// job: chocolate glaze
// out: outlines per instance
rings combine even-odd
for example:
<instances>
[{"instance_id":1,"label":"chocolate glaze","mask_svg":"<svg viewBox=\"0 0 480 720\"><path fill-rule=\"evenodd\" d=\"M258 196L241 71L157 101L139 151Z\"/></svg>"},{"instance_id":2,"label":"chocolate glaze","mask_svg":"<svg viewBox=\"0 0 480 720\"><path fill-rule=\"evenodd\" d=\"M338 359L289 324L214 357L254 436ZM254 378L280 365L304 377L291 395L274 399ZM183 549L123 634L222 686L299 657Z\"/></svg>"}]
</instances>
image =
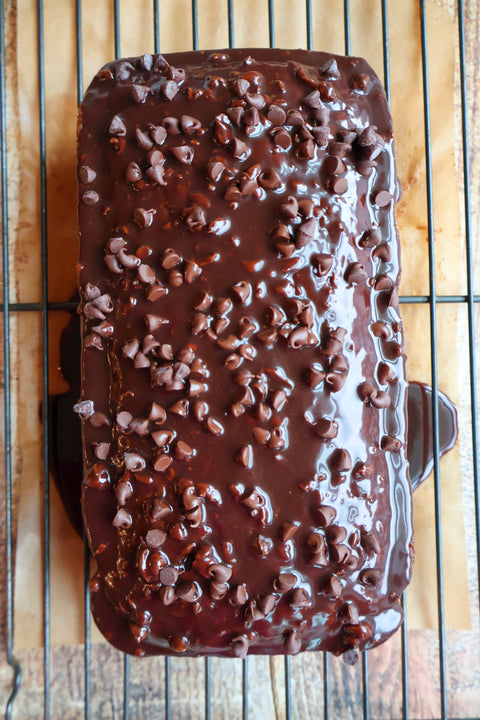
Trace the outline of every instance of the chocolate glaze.
<instances>
[{"instance_id":1,"label":"chocolate glaze","mask_svg":"<svg viewBox=\"0 0 480 720\"><path fill-rule=\"evenodd\" d=\"M401 623L400 595L410 579L413 552L410 487L406 454L406 388L403 334L397 298L400 264L394 209L397 187L390 112L380 82L364 60L303 51L233 50L132 58L108 64L92 81L82 104L78 123L80 257L78 269L82 319L82 393L76 409L83 418L83 516L97 571L91 585L93 614L102 632L118 648L137 655L167 653L235 655L324 649L355 659L359 650L383 642Z\"/></svg>"},{"instance_id":2,"label":"chocolate glaze","mask_svg":"<svg viewBox=\"0 0 480 720\"><path fill-rule=\"evenodd\" d=\"M79 417L71 410L81 393L81 375L79 358L81 353L80 317L75 313L62 333L61 340L61 372L70 385L70 389L65 393L55 395L50 398L51 458L53 476L67 515L75 530L79 535L83 535L84 529L81 506L81 490L83 471L81 425ZM407 400L408 424L408 436L407 453L411 486L414 491L427 479L433 468L432 390L430 385L409 380ZM444 393L438 392L439 438L440 457L454 447L458 435L457 412L455 406Z\"/></svg>"}]
</instances>

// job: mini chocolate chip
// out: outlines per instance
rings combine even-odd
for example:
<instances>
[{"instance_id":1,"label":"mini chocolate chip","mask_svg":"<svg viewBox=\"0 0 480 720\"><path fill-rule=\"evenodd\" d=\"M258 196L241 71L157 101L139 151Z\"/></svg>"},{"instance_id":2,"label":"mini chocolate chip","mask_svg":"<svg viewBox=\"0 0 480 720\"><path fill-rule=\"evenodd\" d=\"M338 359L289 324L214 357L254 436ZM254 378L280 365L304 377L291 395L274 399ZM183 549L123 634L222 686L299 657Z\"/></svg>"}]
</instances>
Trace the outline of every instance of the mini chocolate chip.
<instances>
[{"instance_id":1,"label":"mini chocolate chip","mask_svg":"<svg viewBox=\"0 0 480 720\"><path fill-rule=\"evenodd\" d=\"M217 182L220 178L225 169L224 163L220 161L212 161L206 164L206 168L208 177L214 182Z\"/></svg>"},{"instance_id":2,"label":"mini chocolate chip","mask_svg":"<svg viewBox=\"0 0 480 720\"><path fill-rule=\"evenodd\" d=\"M339 544L345 541L347 537L347 530L342 526L333 524L325 529L325 533L329 544Z\"/></svg>"},{"instance_id":3,"label":"mini chocolate chip","mask_svg":"<svg viewBox=\"0 0 480 720\"><path fill-rule=\"evenodd\" d=\"M282 180L280 176L275 169L272 168L261 173L258 178L258 182L261 187L267 190L274 190L279 189L282 185Z\"/></svg>"},{"instance_id":4,"label":"mini chocolate chip","mask_svg":"<svg viewBox=\"0 0 480 720\"><path fill-rule=\"evenodd\" d=\"M159 529L152 529L147 532L145 537L145 541L148 547L153 549L157 549L162 546L166 539L166 533Z\"/></svg>"},{"instance_id":5,"label":"mini chocolate chip","mask_svg":"<svg viewBox=\"0 0 480 720\"><path fill-rule=\"evenodd\" d=\"M273 395L271 400L271 404L273 409L278 412L282 410L284 406L287 399L286 391L282 390L277 390Z\"/></svg>"},{"instance_id":6,"label":"mini chocolate chip","mask_svg":"<svg viewBox=\"0 0 480 720\"><path fill-rule=\"evenodd\" d=\"M172 510L170 506L159 498L153 498L150 509L149 513L152 521L156 521L164 518L171 514Z\"/></svg>"},{"instance_id":7,"label":"mini chocolate chip","mask_svg":"<svg viewBox=\"0 0 480 720\"><path fill-rule=\"evenodd\" d=\"M284 637L283 646L286 652L286 653L294 655L299 653L302 645L301 640L298 634L295 630L289 630L284 633Z\"/></svg>"},{"instance_id":8,"label":"mini chocolate chip","mask_svg":"<svg viewBox=\"0 0 480 720\"><path fill-rule=\"evenodd\" d=\"M382 384L390 383L395 378L395 374L392 366L391 366L384 362L380 362L378 366L377 373L379 383Z\"/></svg>"},{"instance_id":9,"label":"mini chocolate chip","mask_svg":"<svg viewBox=\"0 0 480 720\"><path fill-rule=\"evenodd\" d=\"M152 148L147 155L147 159L151 166L161 165L163 166L165 162L165 158L162 152L157 148Z\"/></svg>"},{"instance_id":10,"label":"mini chocolate chip","mask_svg":"<svg viewBox=\"0 0 480 720\"><path fill-rule=\"evenodd\" d=\"M94 453L97 459L104 460L108 457L110 449L110 443L104 442L98 443L93 443L94 447Z\"/></svg>"},{"instance_id":11,"label":"mini chocolate chip","mask_svg":"<svg viewBox=\"0 0 480 720\"><path fill-rule=\"evenodd\" d=\"M357 388L357 394L359 395L360 399L364 401L368 401L372 395L376 392L376 390L373 384L367 381L361 383Z\"/></svg>"},{"instance_id":12,"label":"mini chocolate chip","mask_svg":"<svg viewBox=\"0 0 480 720\"><path fill-rule=\"evenodd\" d=\"M110 421L104 413L98 412L94 412L89 419L89 423L96 428L105 426L109 427L111 425Z\"/></svg>"},{"instance_id":13,"label":"mini chocolate chip","mask_svg":"<svg viewBox=\"0 0 480 720\"><path fill-rule=\"evenodd\" d=\"M150 138L147 133L140 130L140 128L136 128L136 134L137 144L141 149L148 150L152 148L153 144Z\"/></svg>"},{"instance_id":14,"label":"mini chocolate chip","mask_svg":"<svg viewBox=\"0 0 480 720\"><path fill-rule=\"evenodd\" d=\"M79 179L82 184L88 184L92 183L95 179L97 174L93 169L86 165L79 166L78 175Z\"/></svg>"},{"instance_id":15,"label":"mini chocolate chip","mask_svg":"<svg viewBox=\"0 0 480 720\"><path fill-rule=\"evenodd\" d=\"M295 585L297 581L297 577L292 573L281 573L273 580L273 587L276 592L285 593L292 589Z\"/></svg>"},{"instance_id":16,"label":"mini chocolate chip","mask_svg":"<svg viewBox=\"0 0 480 720\"><path fill-rule=\"evenodd\" d=\"M303 247L315 239L317 230L317 222L315 218L309 218L300 226L297 232L296 241L296 245L299 249Z\"/></svg>"},{"instance_id":17,"label":"mini chocolate chip","mask_svg":"<svg viewBox=\"0 0 480 720\"><path fill-rule=\"evenodd\" d=\"M251 469L253 465L253 451L251 445L244 445L238 452L235 458L240 465L247 469Z\"/></svg>"},{"instance_id":18,"label":"mini chocolate chip","mask_svg":"<svg viewBox=\"0 0 480 720\"><path fill-rule=\"evenodd\" d=\"M288 110L287 117L287 125L291 125L293 127L301 127L304 125L305 121L301 113L297 110Z\"/></svg>"},{"instance_id":19,"label":"mini chocolate chip","mask_svg":"<svg viewBox=\"0 0 480 720\"><path fill-rule=\"evenodd\" d=\"M192 135L201 129L201 122L197 119L189 115L182 115L180 119L180 125L183 132L187 135Z\"/></svg>"},{"instance_id":20,"label":"mini chocolate chip","mask_svg":"<svg viewBox=\"0 0 480 720\"><path fill-rule=\"evenodd\" d=\"M257 598L257 605L258 607L265 617L269 615L275 608L275 596L271 594L266 594Z\"/></svg>"},{"instance_id":21,"label":"mini chocolate chip","mask_svg":"<svg viewBox=\"0 0 480 720\"><path fill-rule=\"evenodd\" d=\"M241 659L245 659L248 653L249 641L245 635L237 635L232 638L231 643L232 654L236 657Z\"/></svg>"},{"instance_id":22,"label":"mini chocolate chip","mask_svg":"<svg viewBox=\"0 0 480 720\"><path fill-rule=\"evenodd\" d=\"M160 569L159 576L159 581L165 586L172 588L172 590L179 576L179 572L174 566L169 565Z\"/></svg>"},{"instance_id":23,"label":"mini chocolate chip","mask_svg":"<svg viewBox=\"0 0 480 720\"><path fill-rule=\"evenodd\" d=\"M236 95L240 98L244 97L248 91L250 85L248 80L243 78L239 78L232 81L231 86Z\"/></svg>"},{"instance_id":24,"label":"mini chocolate chip","mask_svg":"<svg viewBox=\"0 0 480 720\"><path fill-rule=\"evenodd\" d=\"M381 440L381 445L380 443L381 449L385 452L398 452L402 445L400 440L390 435L384 435Z\"/></svg>"},{"instance_id":25,"label":"mini chocolate chip","mask_svg":"<svg viewBox=\"0 0 480 720\"><path fill-rule=\"evenodd\" d=\"M264 614L257 605L256 600L250 600L247 605L245 609L245 621L248 623L255 622L264 619Z\"/></svg>"},{"instance_id":26,"label":"mini chocolate chip","mask_svg":"<svg viewBox=\"0 0 480 720\"><path fill-rule=\"evenodd\" d=\"M259 124L260 120L260 116L257 108L253 107L248 107L244 112L243 118L246 126L250 128L255 127Z\"/></svg>"},{"instance_id":27,"label":"mini chocolate chip","mask_svg":"<svg viewBox=\"0 0 480 720\"><path fill-rule=\"evenodd\" d=\"M192 147L186 145L181 146L171 147L171 152L178 161L183 164L191 164L194 157L194 152Z\"/></svg>"},{"instance_id":28,"label":"mini chocolate chip","mask_svg":"<svg viewBox=\"0 0 480 720\"><path fill-rule=\"evenodd\" d=\"M340 175L346 171L346 167L340 158L336 155L330 155L325 159L324 163L324 167L327 173L331 175Z\"/></svg>"},{"instance_id":29,"label":"mini chocolate chip","mask_svg":"<svg viewBox=\"0 0 480 720\"><path fill-rule=\"evenodd\" d=\"M368 555L374 554L379 554L381 550L380 542L377 536L373 532L361 531L360 534L360 542L365 551Z\"/></svg>"},{"instance_id":30,"label":"mini chocolate chip","mask_svg":"<svg viewBox=\"0 0 480 720\"><path fill-rule=\"evenodd\" d=\"M325 528L331 525L336 517L336 511L333 507L325 505L319 505L312 508L312 514L316 523L321 527Z\"/></svg>"},{"instance_id":31,"label":"mini chocolate chip","mask_svg":"<svg viewBox=\"0 0 480 720\"><path fill-rule=\"evenodd\" d=\"M104 258L104 262L111 271L116 274L122 274L123 271L117 258L115 255L106 255Z\"/></svg>"},{"instance_id":32,"label":"mini chocolate chip","mask_svg":"<svg viewBox=\"0 0 480 720\"><path fill-rule=\"evenodd\" d=\"M117 115L112 118L109 128L109 134L117 137L120 136L125 136L127 131L126 127L122 119Z\"/></svg>"},{"instance_id":33,"label":"mini chocolate chip","mask_svg":"<svg viewBox=\"0 0 480 720\"><path fill-rule=\"evenodd\" d=\"M231 290L236 299L240 301L244 305L248 305L252 295L252 290L251 285L245 281L241 281L232 286Z\"/></svg>"},{"instance_id":34,"label":"mini chocolate chip","mask_svg":"<svg viewBox=\"0 0 480 720\"><path fill-rule=\"evenodd\" d=\"M208 574L215 582L220 583L227 583L231 577L232 573L232 568L224 564L220 563L214 563L208 567Z\"/></svg>"},{"instance_id":35,"label":"mini chocolate chip","mask_svg":"<svg viewBox=\"0 0 480 720\"><path fill-rule=\"evenodd\" d=\"M275 145L275 146L279 147L284 150L288 150L292 145L292 139L289 133L283 128L275 128L272 132L272 139Z\"/></svg>"},{"instance_id":36,"label":"mini chocolate chip","mask_svg":"<svg viewBox=\"0 0 480 720\"><path fill-rule=\"evenodd\" d=\"M352 146L347 142L332 142L329 147L329 151L331 154L331 156L336 156L337 160L344 157L352 150ZM336 165L340 169L343 165L343 170L337 171L332 174L338 174L345 171L345 167L342 162L342 165Z\"/></svg>"},{"instance_id":37,"label":"mini chocolate chip","mask_svg":"<svg viewBox=\"0 0 480 720\"><path fill-rule=\"evenodd\" d=\"M145 228L149 227L152 223L154 215L156 211L152 209L151 210L147 210L143 208L135 208L133 215L135 221L140 228Z\"/></svg>"},{"instance_id":38,"label":"mini chocolate chip","mask_svg":"<svg viewBox=\"0 0 480 720\"><path fill-rule=\"evenodd\" d=\"M298 213L298 203L297 199L293 196L288 196L280 205L279 209L282 214L288 218L295 219ZM286 230L285 236L287 239L291 238L287 228L284 229ZM277 231L279 229L277 226Z\"/></svg>"},{"instance_id":39,"label":"mini chocolate chip","mask_svg":"<svg viewBox=\"0 0 480 720\"><path fill-rule=\"evenodd\" d=\"M97 192L93 190L86 190L82 195L82 201L85 205L90 206L97 204L99 200L99 196Z\"/></svg>"},{"instance_id":40,"label":"mini chocolate chip","mask_svg":"<svg viewBox=\"0 0 480 720\"><path fill-rule=\"evenodd\" d=\"M237 127L241 126L245 111L244 107L240 106L235 106L227 109L227 114L230 119Z\"/></svg>"},{"instance_id":41,"label":"mini chocolate chip","mask_svg":"<svg viewBox=\"0 0 480 720\"><path fill-rule=\"evenodd\" d=\"M391 398L389 394L384 391L378 390L370 396L369 400L371 405L379 409L385 409L391 405Z\"/></svg>"},{"instance_id":42,"label":"mini chocolate chip","mask_svg":"<svg viewBox=\"0 0 480 720\"><path fill-rule=\"evenodd\" d=\"M349 264L346 270L344 275L345 279L348 283L358 283L362 282L366 280L368 276L364 266L358 262L354 262Z\"/></svg>"},{"instance_id":43,"label":"mini chocolate chip","mask_svg":"<svg viewBox=\"0 0 480 720\"><path fill-rule=\"evenodd\" d=\"M299 349L303 347L308 344L308 330L304 327L298 327L289 334L288 340L288 346L295 349Z\"/></svg>"},{"instance_id":44,"label":"mini chocolate chip","mask_svg":"<svg viewBox=\"0 0 480 720\"><path fill-rule=\"evenodd\" d=\"M223 349L228 351L232 351L236 349L240 346L241 342L235 335L231 334L227 338L223 339L217 339L216 341L217 345Z\"/></svg>"},{"instance_id":45,"label":"mini chocolate chip","mask_svg":"<svg viewBox=\"0 0 480 720\"><path fill-rule=\"evenodd\" d=\"M161 86L160 90L161 94L167 99L171 101L175 97L178 92L178 87L177 83L173 80L168 80Z\"/></svg>"},{"instance_id":46,"label":"mini chocolate chip","mask_svg":"<svg viewBox=\"0 0 480 720\"><path fill-rule=\"evenodd\" d=\"M155 458L153 465L154 469L158 472L164 472L171 466L172 462L172 458L164 453L159 453Z\"/></svg>"},{"instance_id":47,"label":"mini chocolate chip","mask_svg":"<svg viewBox=\"0 0 480 720\"><path fill-rule=\"evenodd\" d=\"M306 374L306 380L308 385L313 388L317 387L325 378L325 373L322 368L316 366L312 366L307 369Z\"/></svg>"},{"instance_id":48,"label":"mini chocolate chip","mask_svg":"<svg viewBox=\"0 0 480 720\"><path fill-rule=\"evenodd\" d=\"M172 117L165 117L163 121L163 125L169 135L178 135L180 132L179 119Z\"/></svg>"},{"instance_id":49,"label":"mini chocolate chip","mask_svg":"<svg viewBox=\"0 0 480 720\"><path fill-rule=\"evenodd\" d=\"M290 607L295 607L302 608L307 607L311 604L310 597L307 592L304 588L295 588L292 593L289 603Z\"/></svg>"},{"instance_id":50,"label":"mini chocolate chip","mask_svg":"<svg viewBox=\"0 0 480 720\"><path fill-rule=\"evenodd\" d=\"M192 260L186 260L184 268L184 273L185 281L190 285L196 278L200 276L202 271L198 264Z\"/></svg>"},{"instance_id":51,"label":"mini chocolate chip","mask_svg":"<svg viewBox=\"0 0 480 720\"><path fill-rule=\"evenodd\" d=\"M272 104L269 108L267 114L267 118L273 125L277 126L281 126L285 124L286 120L286 114L284 110L279 105Z\"/></svg>"},{"instance_id":52,"label":"mini chocolate chip","mask_svg":"<svg viewBox=\"0 0 480 720\"><path fill-rule=\"evenodd\" d=\"M261 444L265 444L269 440L270 436L270 432L263 428L256 426L252 428L252 433L257 443Z\"/></svg>"},{"instance_id":53,"label":"mini chocolate chip","mask_svg":"<svg viewBox=\"0 0 480 720\"><path fill-rule=\"evenodd\" d=\"M374 288L378 291L391 289L393 286L393 280L387 275L383 274L376 277L375 282Z\"/></svg>"},{"instance_id":54,"label":"mini chocolate chip","mask_svg":"<svg viewBox=\"0 0 480 720\"><path fill-rule=\"evenodd\" d=\"M206 225L206 221L205 212L203 208L197 205L193 205L189 210L185 218L185 221L188 227L193 230L199 230Z\"/></svg>"},{"instance_id":55,"label":"mini chocolate chip","mask_svg":"<svg viewBox=\"0 0 480 720\"><path fill-rule=\"evenodd\" d=\"M254 536L251 542L251 546L253 551L258 557L262 558L267 557L273 548L273 544L271 539L259 534L259 535Z\"/></svg>"},{"instance_id":56,"label":"mini chocolate chip","mask_svg":"<svg viewBox=\"0 0 480 720\"><path fill-rule=\"evenodd\" d=\"M195 602L201 597L202 593L201 589L197 582L185 580L180 582L176 588L176 595L181 599L186 602L191 603Z\"/></svg>"},{"instance_id":57,"label":"mini chocolate chip","mask_svg":"<svg viewBox=\"0 0 480 720\"><path fill-rule=\"evenodd\" d=\"M347 562L351 554L350 549L346 545L340 544L331 544L329 548L329 553L331 561L338 564L342 565Z\"/></svg>"},{"instance_id":58,"label":"mini chocolate chip","mask_svg":"<svg viewBox=\"0 0 480 720\"><path fill-rule=\"evenodd\" d=\"M366 230L362 235L358 243L360 247L370 248L379 245L381 241L381 236L378 230L371 228L373 229Z\"/></svg>"},{"instance_id":59,"label":"mini chocolate chip","mask_svg":"<svg viewBox=\"0 0 480 720\"><path fill-rule=\"evenodd\" d=\"M313 256L312 257L311 261L319 276L324 276L328 274L332 267L333 263L333 256L331 255L321 253Z\"/></svg>"},{"instance_id":60,"label":"mini chocolate chip","mask_svg":"<svg viewBox=\"0 0 480 720\"><path fill-rule=\"evenodd\" d=\"M184 399L180 399L175 403L168 408L168 411L178 415L182 417L187 417L189 410L189 404L188 400Z\"/></svg>"},{"instance_id":61,"label":"mini chocolate chip","mask_svg":"<svg viewBox=\"0 0 480 720\"><path fill-rule=\"evenodd\" d=\"M391 253L390 246L386 243L382 243L374 248L372 252L372 257L380 260L384 262L389 262L391 258Z\"/></svg>"},{"instance_id":62,"label":"mini chocolate chip","mask_svg":"<svg viewBox=\"0 0 480 720\"><path fill-rule=\"evenodd\" d=\"M257 109L263 108L265 104L265 99L263 95L259 92L253 93L247 91L245 94L245 99L247 104Z\"/></svg>"},{"instance_id":63,"label":"mini chocolate chip","mask_svg":"<svg viewBox=\"0 0 480 720\"><path fill-rule=\"evenodd\" d=\"M330 440L336 437L338 433L338 423L330 418L325 417L318 419L314 426L314 430L317 435L324 440Z\"/></svg>"},{"instance_id":64,"label":"mini chocolate chip","mask_svg":"<svg viewBox=\"0 0 480 720\"><path fill-rule=\"evenodd\" d=\"M137 103L143 103L148 95L151 91L151 89L144 85L136 84L132 84L129 89L130 89L130 93L133 99Z\"/></svg>"},{"instance_id":65,"label":"mini chocolate chip","mask_svg":"<svg viewBox=\"0 0 480 720\"><path fill-rule=\"evenodd\" d=\"M367 587L371 587L376 588L380 586L382 582L384 574L383 571L373 568L368 568L360 572L359 578L360 582Z\"/></svg>"},{"instance_id":66,"label":"mini chocolate chip","mask_svg":"<svg viewBox=\"0 0 480 720\"><path fill-rule=\"evenodd\" d=\"M244 584L239 584L236 588L232 589L229 595L229 603L233 605L244 605L248 598L248 595L246 587Z\"/></svg>"},{"instance_id":67,"label":"mini chocolate chip","mask_svg":"<svg viewBox=\"0 0 480 720\"><path fill-rule=\"evenodd\" d=\"M126 529L132 526L132 518L129 512L128 512L123 508L119 508L112 522L112 525L117 528L121 528Z\"/></svg>"},{"instance_id":68,"label":"mini chocolate chip","mask_svg":"<svg viewBox=\"0 0 480 720\"><path fill-rule=\"evenodd\" d=\"M330 78L335 79L340 79L341 75L335 58L329 58L319 69L320 73Z\"/></svg>"},{"instance_id":69,"label":"mini chocolate chip","mask_svg":"<svg viewBox=\"0 0 480 720\"><path fill-rule=\"evenodd\" d=\"M152 431L151 436L157 446L162 447L169 444L173 440L174 436L174 432L170 430L161 430L157 431Z\"/></svg>"},{"instance_id":70,"label":"mini chocolate chip","mask_svg":"<svg viewBox=\"0 0 480 720\"><path fill-rule=\"evenodd\" d=\"M126 469L132 472L137 472L144 469L146 464L144 458L140 454L133 452L124 452L124 460Z\"/></svg>"},{"instance_id":71,"label":"mini chocolate chip","mask_svg":"<svg viewBox=\"0 0 480 720\"><path fill-rule=\"evenodd\" d=\"M341 472L346 472L352 470L352 462L351 457L348 451L341 448L336 448L330 456L329 461L332 468Z\"/></svg>"},{"instance_id":72,"label":"mini chocolate chip","mask_svg":"<svg viewBox=\"0 0 480 720\"><path fill-rule=\"evenodd\" d=\"M155 280L155 271L148 265L143 263L138 266L137 272L137 276L140 281L147 284L152 284Z\"/></svg>"},{"instance_id":73,"label":"mini chocolate chip","mask_svg":"<svg viewBox=\"0 0 480 720\"><path fill-rule=\"evenodd\" d=\"M133 491L130 483L125 482L121 482L116 485L115 489L115 493L117 500L118 504L122 506L126 504L126 502L131 496Z\"/></svg>"},{"instance_id":74,"label":"mini chocolate chip","mask_svg":"<svg viewBox=\"0 0 480 720\"><path fill-rule=\"evenodd\" d=\"M122 430L126 430L129 426L130 422L132 421L133 417L131 413L127 411L122 411L117 414L116 419L117 426Z\"/></svg>"},{"instance_id":75,"label":"mini chocolate chip","mask_svg":"<svg viewBox=\"0 0 480 720\"><path fill-rule=\"evenodd\" d=\"M166 606L170 605L175 602L177 596L173 587L167 586L163 586L165 587L160 588L159 595L162 604Z\"/></svg>"},{"instance_id":76,"label":"mini chocolate chip","mask_svg":"<svg viewBox=\"0 0 480 720\"><path fill-rule=\"evenodd\" d=\"M73 411L77 414L84 420L88 419L90 417L94 414L94 405L93 401L89 400L85 400L77 403L72 407Z\"/></svg>"},{"instance_id":77,"label":"mini chocolate chip","mask_svg":"<svg viewBox=\"0 0 480 720\"><path fill-rule=\"evenodd\" d=\"M168 274L168 281L172 287L180 287L180 285L183 285L183 276L180 270L171 270Z\"/></svg>"},{"instance_id":78,"label":"mini chocolate chip","mask_svg":"<svg viewBox=\"0 0 480 720\"><path fill-rule=\"evenodd\" d=\"M337 614L342 623L355 624L359 624L359 614L358 609L354 603L349 601L342 604L338 610Z\"/></svg>"},{"instance_id":79,"label":"mini chocolate chip","mask_svg":"<svg viewBox=\"0 0 480 720\"><path fill-rule=\"evenodd\" d=\"M232 152L233 156L237 159L244 160L250 155L251 151L247 144L243 141L238 139L239 138L234 138L232 144Z\"/></svg>"},{"instance_id":80,"label":"mini chocolate chip","mask_svg":"<svg viewBox=\"0 0 480 720\"><path fill-rule=\"evenodd\" d=\"M183 441L179 440L175 448L175 457L178 459L188 459L192 457L194 453L194 451L188 444Z\"/></svg>"},{"instance_id":81,"label":"mini chocolate chip","mask_svg":"<svg viewBox=\"0 0 480 720\"><path fill-rule=\"evenodd\" d=\"M386 207L391 204L392 197L389 192L385 190L381 190L375 194L373 201L375 205L382 208Z\"/></svg>"},{"instance_id":82,"label":"mini chocolate chip","mask_svg":"<svg viewBox=\"0 0 480 720\"><path fill-rule=\"evenodd\" d=\"M150 302L155 302L159 299L165 296L167 292L166 288L160 283L156 282L147 288L146 293L146 299Z\"/></svg>"},{"instance_id":83,"label":"mini chocolate chip","mask_svg":"<svg viewBox=\"0 0 480 720\"><path fill-rule=\"evenodd\" d=\"M164 178L165 173L165 169L162 164L157 164L153 166L146 169L146 174L152 181L157 183L158 185L165 186L166 182Z\"/></svg>"},{"instance_id":84,"label":"mini chocolate chip","mask_svg":"<svg viewBox=\"0 0 480 720\"><path fill-rule=\"evenodd\" d=\"M315 156L315 144L313 139L307 139L299 144L297 148L297 154L299 158L308 159L313 159Z\"/></svg>"},{"instance_id":85,"label":"mini chocolate chip","mask_svg":"<svg viewBox=\"0 0 480 720\"><path fill-rule=\"evenodd\" d=\"M347 191L348 187L348 181L346 177L334 177L330 183L330 187L333 192L337 194L343 194Z\"/></svg>"}]
</instances>

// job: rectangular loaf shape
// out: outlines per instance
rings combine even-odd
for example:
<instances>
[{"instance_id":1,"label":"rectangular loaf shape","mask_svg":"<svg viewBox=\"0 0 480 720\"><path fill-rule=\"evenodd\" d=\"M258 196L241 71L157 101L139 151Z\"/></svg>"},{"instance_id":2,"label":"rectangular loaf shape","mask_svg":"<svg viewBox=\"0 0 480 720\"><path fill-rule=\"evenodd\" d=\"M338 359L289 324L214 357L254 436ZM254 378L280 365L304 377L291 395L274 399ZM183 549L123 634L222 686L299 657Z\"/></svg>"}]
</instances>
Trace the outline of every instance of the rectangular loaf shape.
<instances>
[{"instance_id":1,"label":"rectangular loaf shape","mask_svg":"<svg viewBox=\"0 0 480 720\"><path fill-rule=\"evenodd\" d=\"M110 62L97 74L86 93L79 113L78 152L80 256L78 270L82 323L82 396L76 408L82 419L84 466L81 507L96 568L91 584L92 612L102 633L117 648L137 655L168 654L237 656L329 650L354 663L360 650L385 641L403 620L399 599L410 578L412 561L411 494L406 456L406 386L402 328L397 295L401 260L394 208L398 193L390 113L380 81L364 60L303 50L237 50L150 55Z\"/></svg>"}]
</instances>

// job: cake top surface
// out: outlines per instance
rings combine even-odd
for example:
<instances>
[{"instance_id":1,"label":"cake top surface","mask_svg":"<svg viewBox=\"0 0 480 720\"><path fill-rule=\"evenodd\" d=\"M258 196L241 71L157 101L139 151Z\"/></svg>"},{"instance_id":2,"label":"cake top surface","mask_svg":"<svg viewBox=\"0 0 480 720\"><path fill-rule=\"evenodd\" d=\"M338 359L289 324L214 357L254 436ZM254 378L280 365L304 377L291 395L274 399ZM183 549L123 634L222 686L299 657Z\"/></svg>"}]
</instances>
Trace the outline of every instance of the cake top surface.
<instances>
[{"instance_id":1,"label":"cake top surface","mask_svg":"<svg viewBox=\"0 0 480 720\"><path fill-rule=\"evenodd\" d=\"M110 63L98 73L82 102L79 125L79 211L81 244L79 270L83 320L83 380L81 412L85 446L84 516L98 567L93 598L97 621L119 647L140 654L166 651L207 652L272 652L322 648L340 652L382 641L402 618L398 600L411 572L410 492L405 451L405 377L402 328L396 293L401 265L394 215L397 188L390 114L380 82L365 61L314 52L254 49L144 56Z\"/></svg>"}]
</instances>

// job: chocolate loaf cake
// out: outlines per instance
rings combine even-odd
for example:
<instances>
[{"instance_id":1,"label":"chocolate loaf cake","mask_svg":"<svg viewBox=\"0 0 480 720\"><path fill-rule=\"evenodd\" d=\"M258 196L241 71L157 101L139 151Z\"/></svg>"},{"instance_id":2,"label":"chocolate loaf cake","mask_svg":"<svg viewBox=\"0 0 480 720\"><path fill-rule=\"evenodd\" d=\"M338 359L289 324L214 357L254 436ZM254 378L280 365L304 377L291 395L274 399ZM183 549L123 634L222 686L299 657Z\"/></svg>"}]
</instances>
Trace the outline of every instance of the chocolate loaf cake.
<instances>
[{"instance_id":1,"label":"chocolate loaf cake","mask_svg":"<svg viewBox=\"0 0 480 720\"><path fill-rule=\"evenodd\" d=\"M410 488L406 455L406 386L402 327L397 297L400 263L394 208L397 192L391 117L380 81L365 61L316 51L239 50L150 55L110 62L95 76L80 107L78 138L80 254L78 269L82 323L82 396L75 408L83 420L83 516L96 569L91 585L92 612L102 633L117 648L138 655L167 654L236 656L328 650L355 662L359 650L384 642L403 620L399 598L410 579L413 554Z\"/></svg>"}]
</instances>

